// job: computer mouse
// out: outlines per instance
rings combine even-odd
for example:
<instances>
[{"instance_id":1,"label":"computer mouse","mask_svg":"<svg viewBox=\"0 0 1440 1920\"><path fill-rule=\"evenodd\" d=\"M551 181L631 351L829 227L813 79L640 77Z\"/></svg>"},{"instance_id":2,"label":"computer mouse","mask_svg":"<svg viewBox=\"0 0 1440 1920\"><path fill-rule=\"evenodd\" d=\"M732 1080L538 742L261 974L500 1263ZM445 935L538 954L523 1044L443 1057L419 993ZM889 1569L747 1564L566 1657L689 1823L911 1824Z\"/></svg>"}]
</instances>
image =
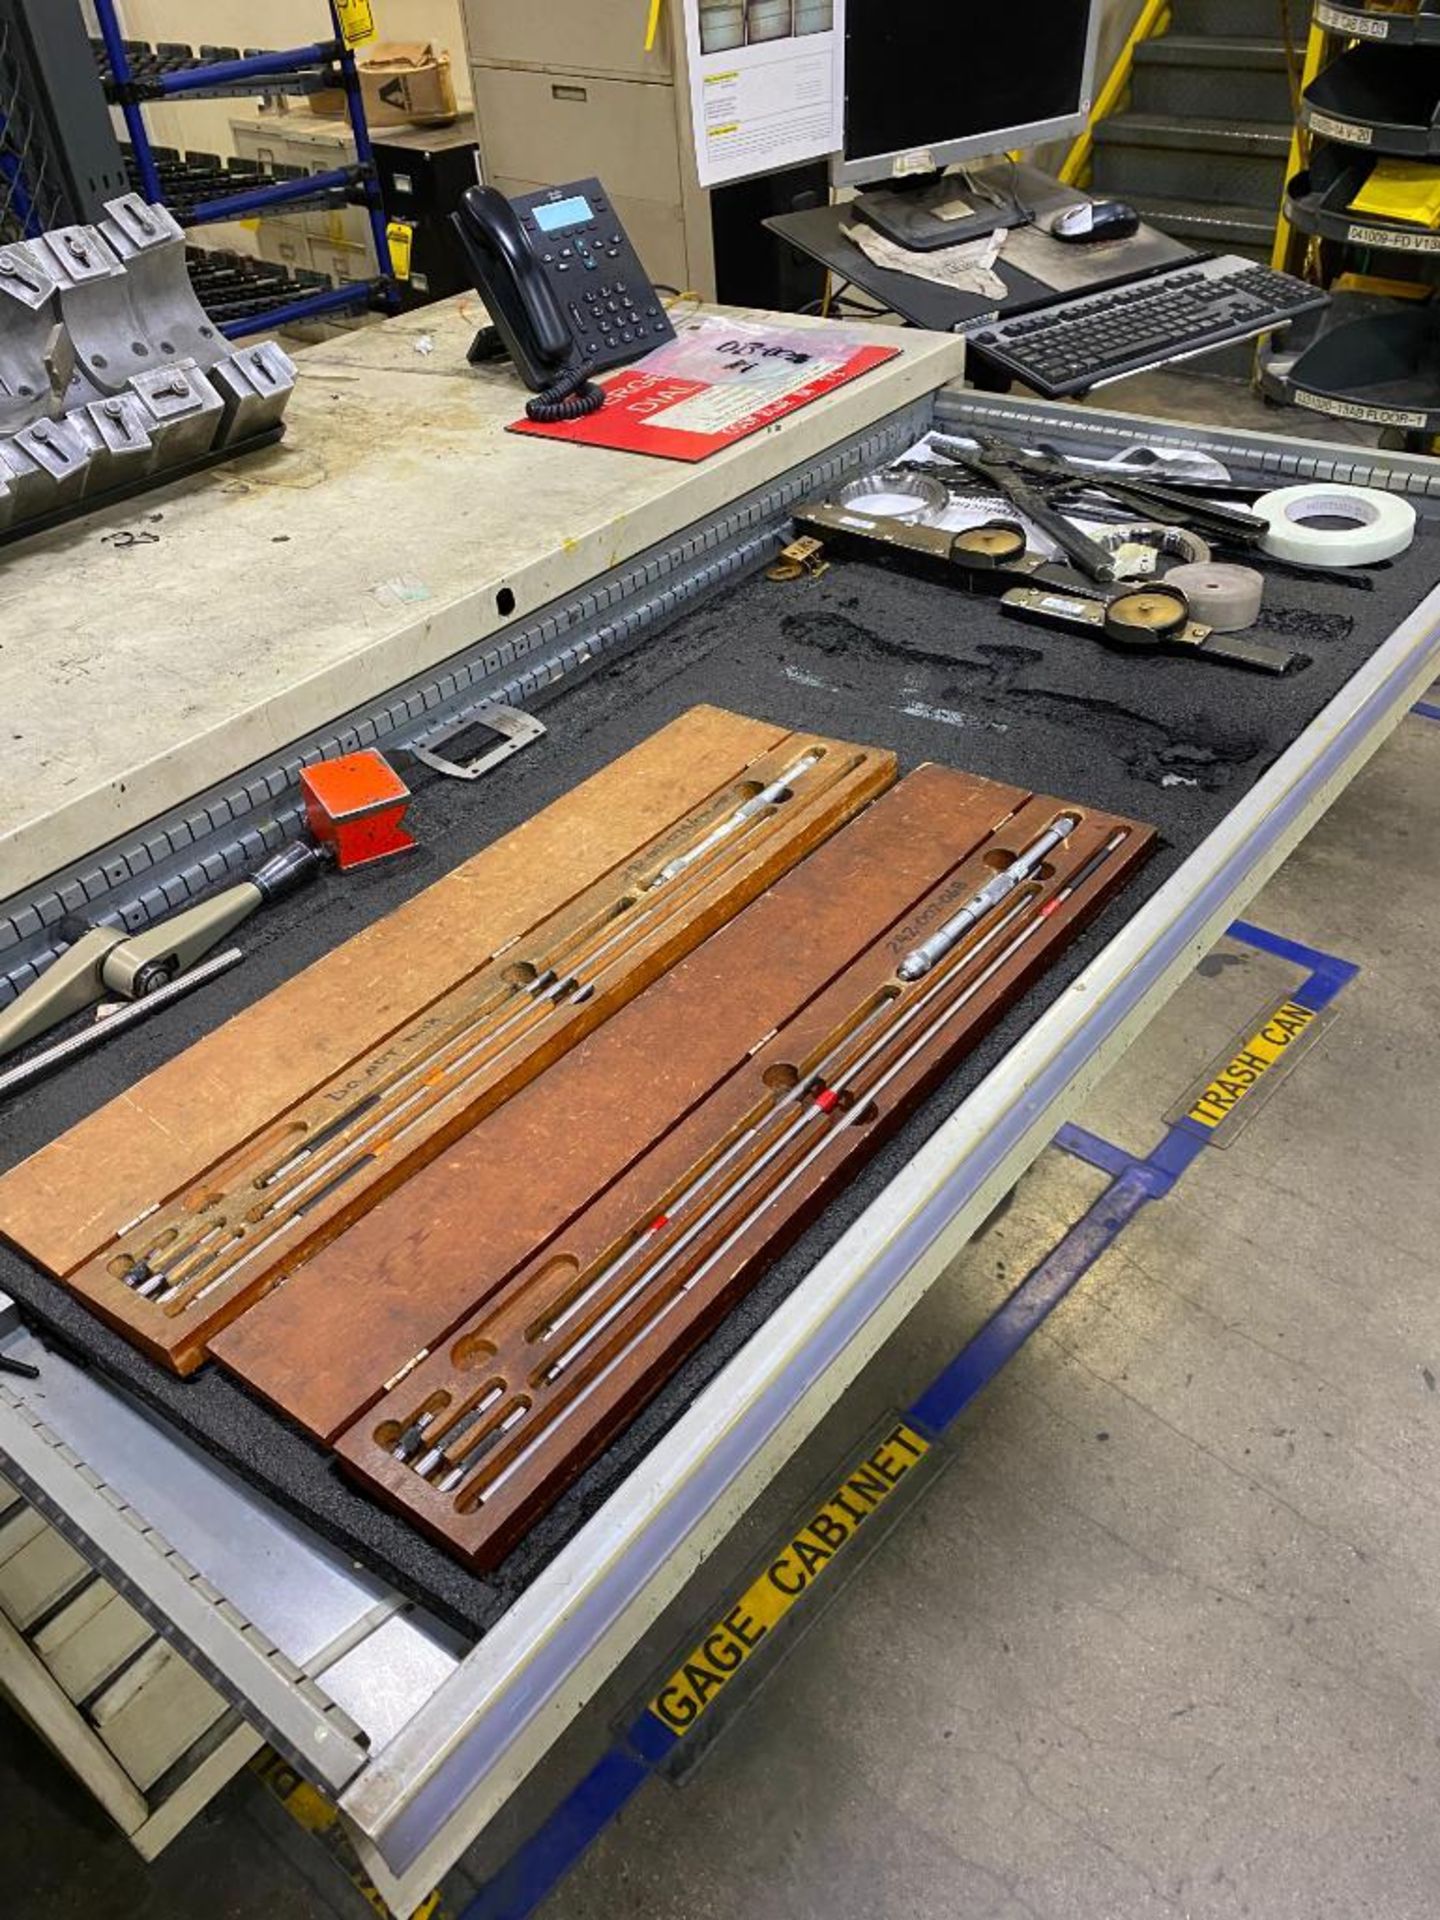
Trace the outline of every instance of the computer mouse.
<instances>
[{"instance_id":1,"label":"computer mouse","mask_svg":"<svg viewBox=\"0 0 1440 1920\"><path fill-rule=\"evenodd\" d=\"M1048 230L1055 239L1069 243L1089 243L1118 240L1131 236L1137 231L1140 223L1137 211L1127 204L1116 200L1097 200L1083 202L1060 211L1050 221Z\"/></svg>"}]
</instances>

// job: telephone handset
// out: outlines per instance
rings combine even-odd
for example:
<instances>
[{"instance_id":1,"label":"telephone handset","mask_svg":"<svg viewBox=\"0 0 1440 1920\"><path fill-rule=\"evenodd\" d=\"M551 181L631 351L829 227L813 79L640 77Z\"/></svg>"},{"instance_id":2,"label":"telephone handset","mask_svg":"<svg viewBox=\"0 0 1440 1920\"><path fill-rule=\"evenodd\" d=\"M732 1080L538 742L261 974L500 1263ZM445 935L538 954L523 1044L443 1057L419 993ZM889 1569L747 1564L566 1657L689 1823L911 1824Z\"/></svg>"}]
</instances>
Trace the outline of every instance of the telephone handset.
<instances>
[{"instance_id":1,"label":"telephone handset","mask_svg":"<svg viewBox=\"0 0 1440 1920\"><path fill-rule=\"evenodd\" d=\"M525 409L532 420L550 421L580 418L604 405L604 391L590 382L590 374L636 360L675 335L673 328L600 182L594 178L509 199L489 185L469 188L451 219L477 288L520 375L536 393Z\"/></svg>"}]
</instances>

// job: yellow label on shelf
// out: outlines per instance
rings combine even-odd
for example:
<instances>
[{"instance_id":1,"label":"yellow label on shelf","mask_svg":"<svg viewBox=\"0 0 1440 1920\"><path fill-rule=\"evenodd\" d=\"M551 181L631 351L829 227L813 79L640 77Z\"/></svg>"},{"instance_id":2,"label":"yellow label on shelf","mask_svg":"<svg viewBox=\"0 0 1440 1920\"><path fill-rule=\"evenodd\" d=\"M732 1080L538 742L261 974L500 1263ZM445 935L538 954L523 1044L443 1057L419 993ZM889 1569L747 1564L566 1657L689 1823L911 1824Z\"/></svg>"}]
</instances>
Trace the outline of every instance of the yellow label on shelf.
<instances>
[{"instance_id":1,"label":"yellow label on shelf","mask_svg":"<svg viewBox=\"0 0 1440 1920\"><path fill-rule=\"evenodd\" d=\"M392 272L396 279L406 281L410 279L414 229L414 222L396 219L388 221L386 230L390 253Z\"/></svg>"},{"instance_id":2,"label":"yellow label on shelf","mask_svg":"<svg viewBox=\"0 0 1440 1920\"><path fill-rule=\"evenodd\" d=\"M334 0L336 15L338 19L342 38L347 47L353 48L376 38L378 30L375 21L372 0Z\"/></svg>"},{"instance_id":3,"label":"yellow label on shelf","mask_svg":"<svg viewBox=\"0 0 1440 1920\"><path fill-rule=\"evenodd\" d=\"M1282 1004L1211 1081L1189 1110L1189 1118L1209 1129L1216 1128L1286 1052L1315 1019L1315 1012L1289 1000Z\"/></svg>"},{"instance_id":4,"label":"yellow label on shelf","mask_svg":"<svg viewBox=\"0 0 1440 1920\"><path fill-rule=\"evenodd\" d=\"M649 1704L650 1711L675 1734L686 1734L770 1632L832 1566L862 1526L930 1450L928 1441L903 1421L850 1471L841 1484L806 1522L797 1528L783 1550L707 1634Z\"/></svg>"}]
</instances>

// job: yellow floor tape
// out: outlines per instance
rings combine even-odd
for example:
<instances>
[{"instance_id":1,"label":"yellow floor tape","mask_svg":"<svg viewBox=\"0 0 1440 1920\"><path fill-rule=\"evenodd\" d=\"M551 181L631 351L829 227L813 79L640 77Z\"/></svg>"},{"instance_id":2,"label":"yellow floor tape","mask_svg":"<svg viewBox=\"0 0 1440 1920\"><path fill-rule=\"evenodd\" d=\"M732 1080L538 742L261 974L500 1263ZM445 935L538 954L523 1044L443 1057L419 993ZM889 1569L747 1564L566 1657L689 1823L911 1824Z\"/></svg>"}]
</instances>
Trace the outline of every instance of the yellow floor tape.
<instances>
[{"instance_id":1,"label":"yellow floor tape","mask_svg":"<svg viewBox=\"0 0 1440 1920\"><path fill-rule=\"evenodd\" d=\"M381 1920L395 1920L395 1916L367 1876L346 1833L336 1807L277 1754L266 1747L250 1763L250 1768L300 1828L317 1839ZM454 1920L437 1889L428 1896L406 1920Z\"/></svg>"}]
</instances>

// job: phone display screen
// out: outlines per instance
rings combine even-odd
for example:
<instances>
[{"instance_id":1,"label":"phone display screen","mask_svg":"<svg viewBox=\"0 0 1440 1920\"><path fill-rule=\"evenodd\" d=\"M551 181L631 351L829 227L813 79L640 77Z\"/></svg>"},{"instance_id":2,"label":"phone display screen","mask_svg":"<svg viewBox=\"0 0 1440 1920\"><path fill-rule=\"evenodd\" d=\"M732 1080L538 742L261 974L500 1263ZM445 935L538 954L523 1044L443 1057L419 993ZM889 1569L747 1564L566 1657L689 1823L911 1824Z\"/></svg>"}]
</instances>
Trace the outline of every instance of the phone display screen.
<instances>
[{"instance_id":1,"label":"phone display screen","mask_svg":"<svg viewBox=\"0 0 1440 1920\"><path fill-rule=\"evenodd\" d=\"M541 231L550 234L589 220L593 217L590 204L584 196L575 195L558 202L536 204L533 208L533 216Z\"/></svg>"}]
</instances>

